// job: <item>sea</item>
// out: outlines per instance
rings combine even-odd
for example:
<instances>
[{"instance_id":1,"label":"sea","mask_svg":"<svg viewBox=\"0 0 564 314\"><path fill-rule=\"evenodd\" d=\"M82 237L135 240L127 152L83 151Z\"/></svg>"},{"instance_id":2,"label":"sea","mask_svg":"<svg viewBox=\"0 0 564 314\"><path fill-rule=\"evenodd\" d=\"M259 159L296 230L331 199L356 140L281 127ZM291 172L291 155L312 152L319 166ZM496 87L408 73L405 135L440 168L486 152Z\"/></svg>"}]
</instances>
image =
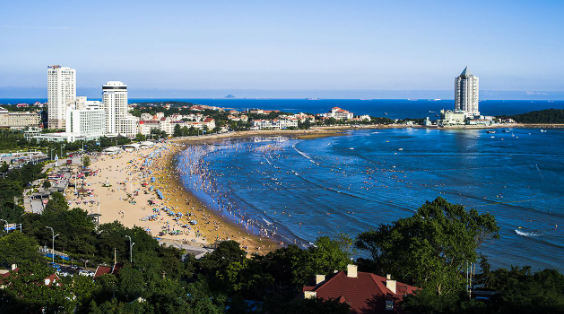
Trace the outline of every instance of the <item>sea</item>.
<instances>
[{"instance_id":1,"label":"sea","mask_svg":"<svg viewBox=\"0 0 564 314\"><path fill-rule=\"evenodd\" d=\"M177 158L179 165L188 165L205 171L205 175L183 174L183 184L208 205L253 232L273 236L276 240L308 247L319 236L337 237L340 232L353 237L360 233L414 214L421 205L438 197L495 216L500 229L500 239L488 241L478 249L488 257L493 267L505 267L531 265L533 269L554 268L564 271L564 149L564 129L551 129L541 133L539 129L516 128L489 134L482 130L445 130L414 128L349 130L346 135L304 140L281 137L255 137L223 141L203 147L191 146ZM200 161L193 164L189 159Z\"/></svg>"},{"instance_id":2,"label":"sea","mask_svg":"<svg viewBox=\"0 0 564 314\"><path fill-rule=\"evenodd\" d=\"M268 110L278 110L293 113L303 112L314 114L328 112L333 107L337 106L360 115L366 114L378 117L387 117L392 119L421 118L429 117L432 119L437 117L441 109L454 109L454 100L416 99L322 99L317 100L299 99L257 99L251 98L231 99L219 98L213 99L187 98L165 99L143 98L130 98L128 103L178 101L243 110L257 108ZM542 109L564 109L564 100L481 100L480 105L480 110L483 115L514 115ZM0 98L0 105L24 103L45 102L48 99L22 98Z\"/></svg>"},{"instance_id":3,"label":"sea","mask_svg":"<svg viewBox=\"0 0 564 314\"><path fill-rule=\"evenodd\" d=\"M348 130L345 135L312 139L296 139L282 136L256 137L220 141L207 146L190 146L177 157L178 166L184 170L183 184L205 203L233 221L241 224L251 231L287 244L294 243L307 248L320 236L336 237L341 232L353 237L360 233L414 214L421 205L438 197L495 216L500 227L500 239L486 241L479 249L494 267L530 266L534 269L554 268L564 272L564 129L505 128L490 134L482 130L446 130L414 128ZM133 99L129 102L183 101L243 110L248 108L315 113L326 112L335 106L360 114L401 119L433 117L443 109L454 107L453 100L358 100L248 99ZM511 115L551 108L564 109L564 101L513 101L489 100L480 102L480 111L485 115ZM9 104L26 101L11 99Z\"/></svg>"}]
</instances>

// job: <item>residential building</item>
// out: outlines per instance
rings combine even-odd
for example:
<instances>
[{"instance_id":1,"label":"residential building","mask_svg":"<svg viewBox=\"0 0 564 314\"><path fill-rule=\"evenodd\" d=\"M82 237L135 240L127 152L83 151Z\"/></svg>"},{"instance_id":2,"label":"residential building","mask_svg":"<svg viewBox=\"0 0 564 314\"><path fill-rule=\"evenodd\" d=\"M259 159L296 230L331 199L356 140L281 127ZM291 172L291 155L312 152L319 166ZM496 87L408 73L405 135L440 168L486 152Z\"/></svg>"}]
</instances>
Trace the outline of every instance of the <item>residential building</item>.
<instances>
[{"instance_id":1,"label":"residential building","mask_svg":"<svg viewBox=\"0 0 564 314\"><path fill-rule=\"evenodd\" d=\"M337 120L350 120L354 117L353 113L338 107L333 107L329 113L321 114L319 115L322 117L330 118L334 118Z\"/></svg>"},{"instance_id":2,"label":"residential building","mask_svg":"<svg viewBox=\"0 0 564 314\"><path fill-rule=\"evenodd\" d=\"M315 121L315 117L314 115L310 115L303 113L297 113L299 114L294 114L294 116L300 123L304 123L307 119L308 120L312 123L316 122Z\"/></svg>"},{"instance_id":3,"label":"residential building","mask_svg":"<svg viewBox=\"0 0 564 314\"><path fill-rule=\"evenodd\" d=\"M441 124L444 125L462 125L466 124L467 118L467 114L464 112L460 110L454 110L456 111L448 110L444 110L444 109L440 111L441 119Z\"/></svg>"},{"instance_id":4,"label":"residential building","mask_svg":"<svg viewBox=\"0 0 564 314\"><path fill-rule=\"evenodd\" d=\"M263 119L259 119L253 120L251 125L253 129L277 129L282 130L280 129L297 128L298 126L298 121L295 117L281 116L279 118L270 120Z\"/></svg>"},{"instance_id":5,"label":"residential building","mask_svg":"<svg viewBox=\"0 0 564 314\"><path fill-rule=\"evenodd\" d=\"M117 81L108 81L102 88L103 93L102 102L106 117L106 134L111 135L120 135L130 137L134 137L137 133L137 127L138 119L135 117L130 115L128 111L128 99L127 86L121 82Z\"/></svg>"},{"instance_id":6,"label":"residential building","mask_svg":"<svg viewBox=\"0 0 564 314\"><path fill-rule=\"evenodd\" d=\"M47 77L48 75L48 127L52 129L60 129L65 128L66 110L68 105L74 102L76 98L76 70L58 65L48 66Z\"/></svg>"},{"instance_id":7,"label":"residential building","mask_svg":"<svg viewBox=\"0 0 564 314\"><path fill-rule=\"evenodd\" d=\"M455 111L460 111L464 112L468 116L480 116L479 107L479 78L473 75L466 66L461 74L455 78Z\"/></svg>"},{"instance_id":8,"label":"residential building","mask_svg":"<svg viewBox=\"0 0 564 314\"><path fill-rule=\"evenodd\" d=\"M39 127L41 124L41 114L38 112L10 112L6 109L0 106L0 128L21 129L32 127Z\"/></svg>"},{"instance_id":9,"label":"residential building","mask_svg":"<svg viewBox=\"0 0 564 314\"><path fill-rule=\"evenodd\" d=\"M347 270L335 273L328 276L322 275L316 275L315 281L310 284L303 287L302 291L305 299L315 298L319 298L327 300L331 299L335 299L342 303L346 303L350 305L351 309L351 313L363 314L374 313L403 313L398 305L406 295L414 293L419 288L392 280L390 275L383 277L364 272L357 272L357 265L348 265Z\"/></svg>"},{"instance_id":10,"label":"residential building","mask_svg":"<svg viewBox=\"0 0 564 314\"><path fill-rule=\"evenodd\" d=\"M74 104L69 106L67 110L66 127L66 131L71 137L71 142L77 139L86 140L96 139L104 136L106 129L106 118L105 111L102 107L102 103L98 101L88 101L86 97L78 97Z\"/></svg>"}]
</instances>

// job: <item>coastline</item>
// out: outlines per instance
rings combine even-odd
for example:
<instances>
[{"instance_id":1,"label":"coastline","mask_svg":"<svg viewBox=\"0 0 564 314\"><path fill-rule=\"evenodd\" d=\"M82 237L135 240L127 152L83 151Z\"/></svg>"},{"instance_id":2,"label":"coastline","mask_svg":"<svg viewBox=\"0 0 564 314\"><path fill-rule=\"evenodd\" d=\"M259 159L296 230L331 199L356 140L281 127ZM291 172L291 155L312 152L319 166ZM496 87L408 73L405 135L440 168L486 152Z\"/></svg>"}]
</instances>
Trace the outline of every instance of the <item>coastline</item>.
<instances>
[{"instance_id":1,"label":"coastline","mask_svg":"<svg viewBox=\"0 0 564 314\"><path fill-rule=\"evenodd\" d=\"M257 136L281 136L306 140L326 137L341 136L346 136L348 131L352 130L369 129L418 128L427 128L423 126L394 125L390 126L375 125L361 128L349 126L327 127L316 128L307 130L266 130L244 131L202 136L198 137L179 137L170 139L171 142L186 145L201 145L212 144L224 140L233 140L247 138ZM166 185L182 189L185 195L180 195L190 200L190 204L199 204L196 206L204 209L205 215L209 215L209 219L220 222L226 229L219 232L225 234L237 234L241 236L245 235L245 239L235 237L231 238L240 242L242 247L254 247L255 249L248 250L249 253L267 253L282 245L273 240L261 238L257 235L249 232L242 224L232 221L225 217L218 211L209 207L191 191L182 184L178 170L176 170L173 177L169 176L165 178ZM465 130L488 129L510 128L514 127L523 128L531 127L522 123L515 125L505 125L493 127L451 128L433 128L441 130L451 130L456 129ZM167 162L170 167L174 168L174 158L184 149L179 149L171 156L169 156ZM219 237L218 232L212 232L215 230L208 230L211 232L205 234L208 237ZM176 202L175 206L181 207L184 205ZM262 246L261 250L256 249L258 246ZM564 128L564 124L560 126Z\"/></svg>"},{"instance_id":2,"label":"coastline","mask_svg":"<svg viewBox=\"0 0 564 314\"><path fill-rule=\"evenodd\" d=\"M100 214L99 219L101 224L117 221L129 228L140 227L163 244L190 249L208 247L214 244L216 240L236 240L249 254L258 253L266 253L277 248L274 242L267 239L262 239L248 232L241 226L237 226L207 207L180 183L178 174L173 165L173 157L185 147L175 143L159 143L153 148L131 152L124 152L114 155L94 155L90 168L95 174L85 178L82 188L91 191L89 197L83 194L79 196L74 195L75 188L69 188L64 192L71 208L78 207L85 210L90 214ZM177 219L168 213L168 209L182 214L182 219ZM159 200L156 193L157 189L162 192L163 199ZM153 160L149 165L144 165L147 159ZM190 220L195 220L197 224L190 224ZM160 232L166 230L166 235ZM79 180L79 192L81 185Z\"/></svg>"}]
</instances>

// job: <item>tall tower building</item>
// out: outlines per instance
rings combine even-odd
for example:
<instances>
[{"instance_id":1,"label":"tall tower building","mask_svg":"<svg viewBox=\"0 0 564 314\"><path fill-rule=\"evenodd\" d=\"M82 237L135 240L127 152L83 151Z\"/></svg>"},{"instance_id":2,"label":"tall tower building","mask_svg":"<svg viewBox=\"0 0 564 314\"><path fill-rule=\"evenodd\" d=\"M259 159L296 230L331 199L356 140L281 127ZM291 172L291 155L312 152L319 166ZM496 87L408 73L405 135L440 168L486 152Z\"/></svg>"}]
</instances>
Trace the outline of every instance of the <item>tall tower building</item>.
<instances>
[{"instance_id":1,"label":"tall tower building","mask_svg":"<svg viewBox=\"0 0 564 314\"><path fill-rule=\"evenodd\" d=\"M102 87L103 93L102 101L106 116L106 133L109 134L127 136L131 137L137 135L137 123L138 119L128 114L128 97L127 86L121 82L117 81L109 81Z\"/></svg>"},{"instance_id":2,"label":"tall tower building","mask_svg":"<svg viewBox=\"0 0 564 314\"><path fill-rule=\"evenodd\" d=\"M455 111L463 111L468 116L475 116L480 115L479 108L479 78L473 75L466 67L463 71L459 76L455 78Z\"/></svg>"},{"instance_id":3,"label":"tall tower building","mask_svg":"<svg viewBox=\"0 0 564 314\"><path fill-rule=\"evenodd\" d=\"M62 67L58 65L48 66L48 128L55 128L60 129L65 128L66 110L68 105L74 103L76 98L76 70L66 67Z\"/></svg>"}]
</instances>

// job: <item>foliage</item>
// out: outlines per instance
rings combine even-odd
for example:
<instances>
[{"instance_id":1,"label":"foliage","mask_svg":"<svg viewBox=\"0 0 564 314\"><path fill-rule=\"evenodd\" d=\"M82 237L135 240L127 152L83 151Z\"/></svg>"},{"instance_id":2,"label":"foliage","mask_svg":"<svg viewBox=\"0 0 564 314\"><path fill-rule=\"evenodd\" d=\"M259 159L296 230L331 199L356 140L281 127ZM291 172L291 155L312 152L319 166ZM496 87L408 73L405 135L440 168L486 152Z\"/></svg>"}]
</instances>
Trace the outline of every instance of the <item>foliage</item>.
<instances>
[{"instance_id":1,"label":"foliage","mask_svg":"<svg viewBox=\"0 0 564 314\"><path fill-rule=\"evenodd\" d=\"M14 231L5 236L0 239L0 264L9 267L13 264L16 264L20 266L30 264L41 264L43 260L38 250L38 244L34 239L23 234L18 231Z\"/></svg>"},{"instance_id":2,"label":"foliage","mask_svg":"<svg viewBox=\"0 0 564 314\"><path fill-rule=\"evenodd\" d=\"M498 237L498 227L494 217L490 214L480 214L475 210L466 211L462 205L453 205L440 197L432 202L426 202L412 217L401 219L389 225L380 225L377 230L373 230L359 234L356 241L356 247L369 253L371 257L370 263L378 274L392 274L400 280L425 288L431 287L437 294L448 293L456 293L464 287L465 279L462 275L467 264L477 260L477 248L485 240L491 237Z\"/></svg>"},{"instance_id":3,"label":"foliage","mask_svg":"<svg viewBox=\"0 0 564 314\"><path fill-rule=\"evenodd\" d=\"M547 109L545 110L535 111L527 113L517 115L509 116L503 116L497 117L502 119L511 118L518 123L535 124L564 124L564 109Z\"/></svg>"},{"instance_id":4,"label":"foliage","mask_svg":"<svg viewBox=\"0 0 564 314\"><path fill-rule=\"evenodd\" d=\"M86 168L90 166L91 162L90 156L86 155L82 157L82 164L84 168Z\"/></svg>"},{"instance_id":5,"label":"foliage","mask_svg":"<svg viewBox=\"0 0 564 314\"><path fill-rule=\"evenodd\" d=\"M314 246L307 249L307 254L303 254L296 256L292 262L293 274L293 279L294 283L300 286L304 284L308 280L317 274L327 274L331 273L335 270L345 270L350 261L351 255L342 249L346 247L348 242L340 240L333 240L328 237L320 237L315 241Z\"/></svg>"}]
</instances>

